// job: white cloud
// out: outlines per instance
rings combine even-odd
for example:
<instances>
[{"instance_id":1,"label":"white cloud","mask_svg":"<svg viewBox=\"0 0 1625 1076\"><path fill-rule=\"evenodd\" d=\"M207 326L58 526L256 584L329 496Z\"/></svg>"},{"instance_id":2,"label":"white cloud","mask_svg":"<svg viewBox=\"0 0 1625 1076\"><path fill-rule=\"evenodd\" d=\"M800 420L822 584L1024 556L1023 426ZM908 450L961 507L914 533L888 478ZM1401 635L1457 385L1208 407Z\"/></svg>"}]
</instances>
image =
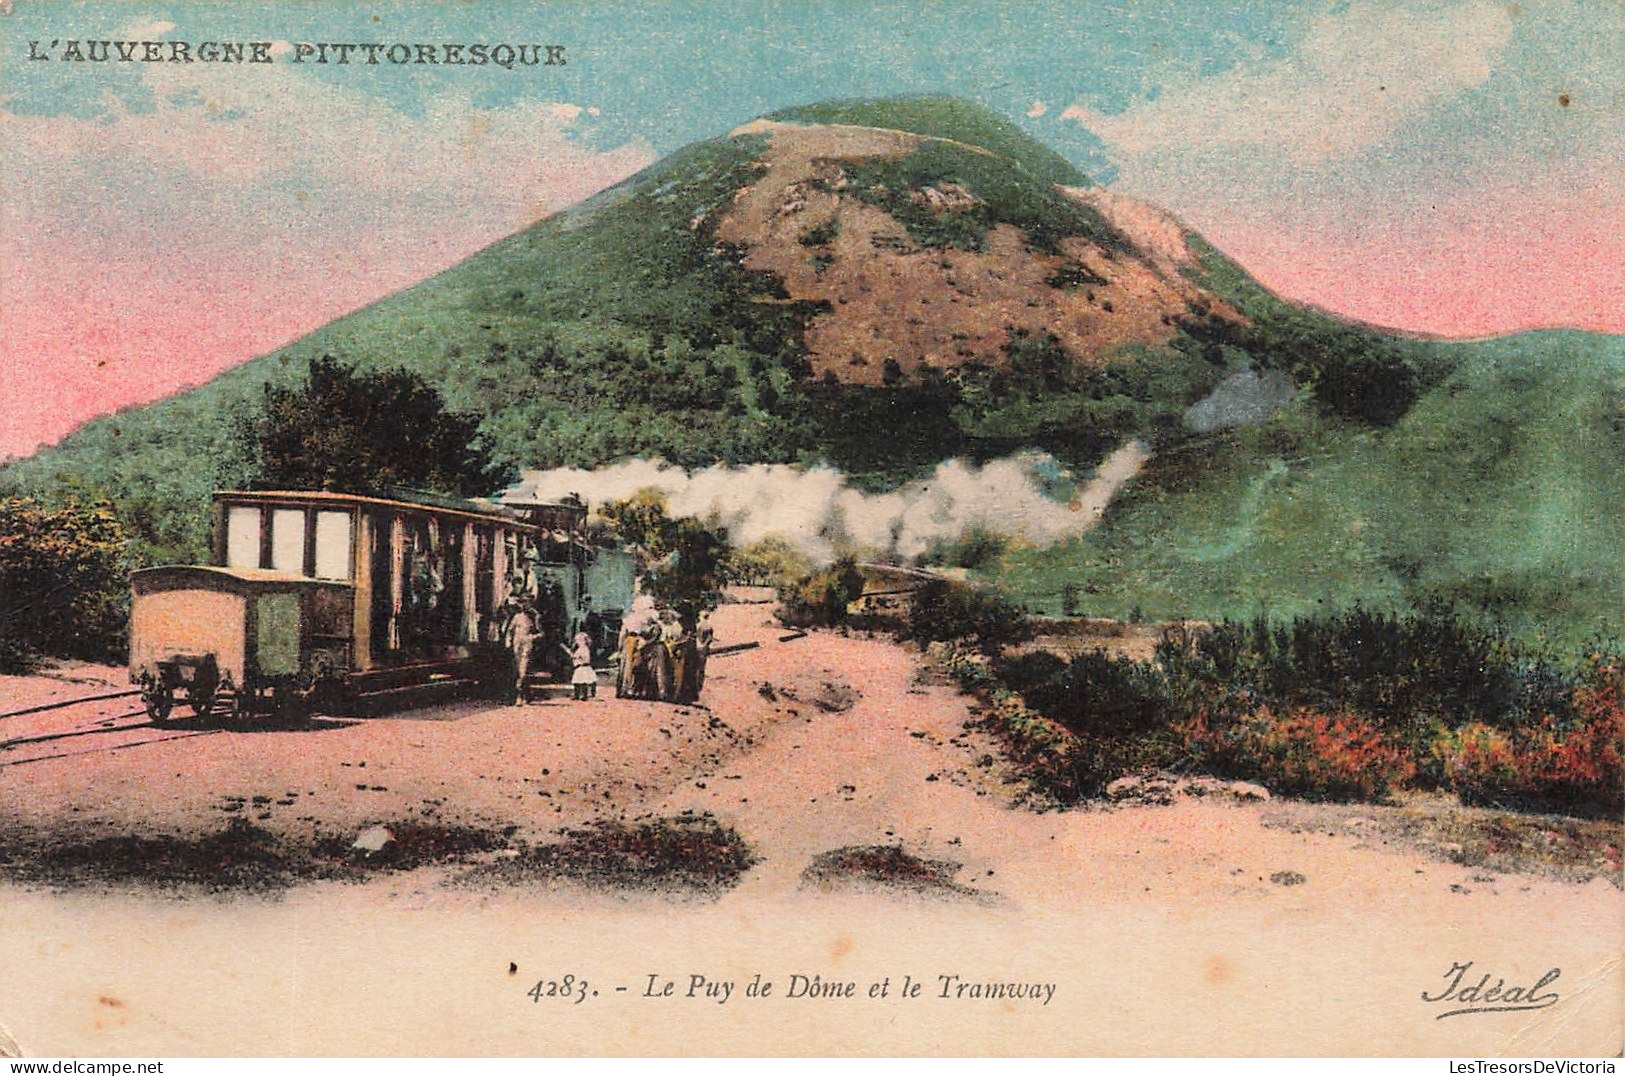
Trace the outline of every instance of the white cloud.
<instances>
[{"instance_id":1,"label":"white cloud","mask_svg":"<svg viewBox=\"0 0 1625 1076\"><path fill-rule=\"evenodd\" d=\"M165 34L175 29L175 24L168 21L154 21L150 22L130 24L121 29L118 36L125 40L144 40L161 38Z\"/></svg>"},{"instance_id":2,"label":"white cloud","mask_svg":"<svg viewBox=\"0 0 1625 1076\"><path fill-rule=\"evenodd\" d=\"M1487 0L1464 0L1421 8L1388 3L1354 3L1338 14L1324 14L1312 20L1302 41L1287 56L1245 64L1213 76L1191 80L1152 99L1142 99L1121 113L1107 115L1080 100L1063 111L1060 118L1075 120L1103 138L1120 155L1135 157L1195 147L1260 146L1278 148L1299 162L1345 157L1381 140L1440 101L1484 83L1513 32L1513 19L1505 5Z\"/></svg>"},{"instance_id":3,"label":"white cloud","mask_svg":"<svg viewBox=\"0 0 1625 1076\"><path fill-rule=\"evenodd\" d=\"M313 195L329 191L380 196L383 207L442 199L470 211L495 238L576 201L652 161L652 148L637 141L599 152L572 135L584 109L569 102L523 101L506 108L475 108L468 96L444 93L432 97L422 115L411 116L361 89L322 80L290 64L257 65L144 65L141 79L153 95L153 109L135 112L113 97L103 99L112 115L95 119L12 115L0 109L0 137L18 158L37 163L116 158L212 185L235 184L249 191L282 182L295 183Z\"/></svg>"},{"instance_id":4,"label":"white cloud","mask_svg":"<svg viewBox=\"0 0 1625 1076\"><path fill-rule=\"evenodd\" d=\"M1028 118L1038 118L1043 116L1047 111L1047 106L1043 101L1035 100L1025 113Z\"/></svg>"}]
</instances>

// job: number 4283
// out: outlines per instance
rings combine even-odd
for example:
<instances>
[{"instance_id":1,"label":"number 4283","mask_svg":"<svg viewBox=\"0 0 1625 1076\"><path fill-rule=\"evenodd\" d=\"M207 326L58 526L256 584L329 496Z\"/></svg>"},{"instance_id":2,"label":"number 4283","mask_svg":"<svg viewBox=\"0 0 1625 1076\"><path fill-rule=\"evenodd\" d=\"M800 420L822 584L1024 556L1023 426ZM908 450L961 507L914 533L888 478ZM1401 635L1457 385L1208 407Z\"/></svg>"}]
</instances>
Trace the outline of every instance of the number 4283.
<instances>
[{"instance_id":1,"label":"number 4283","mask_svg":"<svg viewBox=\"0 0 1625 1076\"><path fill-rule=\"evenodd\" d=\"M569 1000L573 998L573 1004L579 1004L587 999L589 992L588 981L583 977L577 977L572 974L567 974L558 979L541 979L526 993L536 1004L545 999Z\"/></svg>"}]
</instances>

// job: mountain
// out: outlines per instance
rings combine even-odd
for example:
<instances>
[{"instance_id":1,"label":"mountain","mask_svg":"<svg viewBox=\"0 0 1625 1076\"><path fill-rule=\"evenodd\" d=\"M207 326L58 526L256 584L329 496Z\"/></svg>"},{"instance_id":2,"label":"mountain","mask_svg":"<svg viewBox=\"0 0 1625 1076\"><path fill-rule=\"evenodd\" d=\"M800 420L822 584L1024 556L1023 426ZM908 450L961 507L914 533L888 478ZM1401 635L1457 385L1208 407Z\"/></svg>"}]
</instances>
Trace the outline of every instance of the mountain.
<instances>
[{"instance_id":1,"label":"mountain","mask_svg":"<svg viewBox=\"0 0 1625 1076\"><path fill-rule=\"evenodd\" d=\"M489 247L457 265L179 396L89 423L56 446L0 470L0 489L108 494L139 538L141 560L191 559L203 551L209 488L241 481L253 465L233 427L258 404L264 385L299 380L309 359L327 354L359 368L408 368L438 388L452 407L483 415L480 438L499 462L519 467L592 466L641 453L685 464L832 461L865 487L888 488L954 455L983 460L1033 446L1084 469L1135 436L1157 450L1152 468L1082 544L1013 552L992 574L1038 606L1054 605L1061 581L1078 581L1114 610L1143 590L1143 609L1203 616L1239 607L1248 593L1381 598L1450 589L1455 554L1475 541L1454 527L1462 504L1480 521L1564 508L1525 490L1540 466L1556 488L1592 489L1598 459L1619 458L1617 341L1574 334L1471 345L1399 339L1282 301L1165 212L1095 186L1066 160L981 106L942 97L835 102L786 110L678 151L624 182ZM1222 382L1255 364L1306 390L1264 425L1197 434L1185 414ZM1364 529L1360 557L1393 560L1391 568L1343 572L1338 587L1307 586L1324 564L1316 516L1284 512L1304 480ZM1542 400L1584 403L1604 422L1577 456L1558 451L1557 428L1526 408ZM1563 590L1562 543L1519 548L1546 591ZM1622 538L1596 530L1598 556L1621 551ZM1498 445L1493 467L1462 445ZM1602 483L1600 507L1618 506L1618 486ZM1216 537L1242 520L1245 540ZM1409 523L1386 508L1417 508Z\"/></svg>"}]
</instances>

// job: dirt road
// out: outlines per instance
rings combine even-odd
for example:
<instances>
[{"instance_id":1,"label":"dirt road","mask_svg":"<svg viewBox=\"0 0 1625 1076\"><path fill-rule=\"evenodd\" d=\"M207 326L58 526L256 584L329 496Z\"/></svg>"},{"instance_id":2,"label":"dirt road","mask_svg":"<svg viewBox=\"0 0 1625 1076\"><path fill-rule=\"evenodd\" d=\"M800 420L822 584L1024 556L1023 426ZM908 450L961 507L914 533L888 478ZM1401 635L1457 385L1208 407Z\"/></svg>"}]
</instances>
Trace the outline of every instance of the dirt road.
<instances>
[{"instance_id":1,"label":"dirt road","mask_svg":"<svg viewBox=\"0 0 1625 1076\"><path fill-rule=\"evenodd\" d=\"M1603 877L1578 882L1530 873L1502 873L1402 837L1387 820L1397 809L1181 800L1169 805L1040 812L1019 805L1020 786L983 733L966 730L970 701L886 640L819 633L781 644L765 606L727 606L716 617L722 642L758 641L761 647L713 660L703 708L605 699L519 707L466 703L366 721L318 721L312 728L207 734L94 750L95 735L0 749L0 823L14 881L1 887L0 945L43 959L0 989L0 1021L25 1045L111 1041L128 1054L168 1036L202 1048L397 1050L403 1040L475 1051L726 1049L743 1032L709 1011L683 1010L697 1022L614 1023L612 1036L588 1014L552 1022L544 1042L511 995L540 966L616 978L628 989L657 971L952 969L1053 981L1069 1018L949 1005L920 1010L904 1028L882 1012L800 1014L787 998L778 1005L819 1045L800 1048L860 1050L882 1033L921 1052L1035 1047L1022 1036L1041 1034L1056 1050L1289 1051L1293 1044L1360 1054L1391 1051L1334 1013L1342 1005L1395 1013L1396 1051L1540 1052L1556 1043L1567 1053L1617 1050L1617 1014L1625 1000L1617 943L1625 928L1625 897ZM85 856L117 855L118 840L163 837L186 847L234 823L304 848L345 849L358 833L378 824L487 836L467 856L363 879L314 874L266 897L120 884L60 887L85 876ZM739 836L755 860L734 886L676 900L670 894L599 890L551 875L536 884L468 885L468 867L547 844L562 830L707 812ZM1477 1016L1442 1022L1420 998L1456 961L1531 979L1562 966L1568 1002L1560 1020ZM872 881L814 869L854 850L901 849L892 875ZM255 960L272 991L268 1008L247 1018L218 992ZM17 871L54 847L75 846L81 872ZM314 998L343 999L338 1010L288 1026L270 1018ZM378 1002L419 1022L384 1027L338 1019ZM376 998L354 998L354 968L389 977ZM84 990L107 991L124 1007L83 1008ZM756 1049L796 1050L797 1039L753 1039ZM450 1002L424 975L458 985ZM496 1005L497 1016L468 1017L467 1006ZM472 1022L451 1026L437 1012L460 1011ZM524 965L513 981L488 968Z\"/></svg>"}]
</instances>

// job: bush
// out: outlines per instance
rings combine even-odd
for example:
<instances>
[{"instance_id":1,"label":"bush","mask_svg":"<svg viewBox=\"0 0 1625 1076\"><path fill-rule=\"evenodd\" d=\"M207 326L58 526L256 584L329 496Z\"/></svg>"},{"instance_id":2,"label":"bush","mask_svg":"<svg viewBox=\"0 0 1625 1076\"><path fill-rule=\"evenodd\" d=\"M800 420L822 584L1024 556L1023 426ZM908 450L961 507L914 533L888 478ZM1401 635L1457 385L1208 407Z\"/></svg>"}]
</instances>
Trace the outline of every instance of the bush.
<instances>
[{"instance_id":1,"label":"bush","mask_svg":"<svg viewBox=\"0 0 1625 1076\"><path fill-rule=\"evenodd\" d=\"M852 557L844 557L827 569L814 572L781 591L780 619L792 626L827 627L845 623L848 616L848 605L863 593L864 580Z\"/></svg>"},{"instance_id":2,"label":"bush","mask_svg":"<svg viewBox=\"0 0 1625 1076\"><path fill-rule=\"evenodd\" d=\"M1604 809L1614 812L1625 806L1625 711L1621 702L1621 670L1619 665L1594 659L1572 697L1572 715L1565 719L1548 714L1521 728L1502 730L1477 721L1439 734L1431 747L1445 783L1468 802L1497 803L1570 809Z\"/></svg>"},{"instance_id":3,"label":"bush","mask_svg":"<svg viewBox=\"0 0 1625 1076\"><path fill-rule=\"evenodd\" d=\"M732 581L748 585L786 587L810 574L812 566L808 558L786 540L775 535L762 539L736 551L729 559L729 576Z\"/></svg>"},{"instance_id":4,"label":"bush","mask_svg":"<svg viewBox=\"0 0 1625 1076\"><path fill-rule=\"evenodd\" d=\"M1313 799L1372 800L1384 797L1415 775L1416 767L1408 749L1389 741L1375 723L1352 712L1327 713L1303 707L1281 716L1262 706L1234 720L1214 722L1204 711L1184 729L1187 742L1217 773L1259 781L1275 791Z\"/></svg>"},{"instance_id":5,"label":"bush","mask_svg":"<svg viewBox=\"0 0 1625 1076\"><path fill-rule=\"evenodd\" d=\"M1247 625L1227 620L1194 640L1169 641L1159 646L1158 657L1180 697L1195 701L1191 711L1235 695L1265 700L1278 709L1300 707L1357 712L1372 719L1423 755L1436 728L1479 720L1509 728L1547 711L1566 713L1573 681L1549 663L1522 651L1508 639L1436 606L1400 616L1357 607L1340 613L1274 623L1261 616Z\"/></svg>"},{"instance_id":6,"label":"bush","mask_svg":"<svg viewBox=\"0 0 1625 1076\"><path fill-rule=\"evenodd\" d=\"M1169 698L1162 675L1154 666L1127 658L1113 657L1099 649L1076 656L1054 675L1021 689L1029 705L1081 735L1100 737L1122 737L1149 734L1169 725Z\"/></svg>"},{"instance_id":7,"label":"bush","mask_svg":"<svg viewBox=\"0 0 1625 1076\"><path fill-rule=\"evenodd\" d=\"M119 659L126 641L128 596L123 560L125 537L111 505L103 502L88 506L75 502L52 508L31 498L0 499L0 671L27 671L43 655L68 656L96 660Z\"/></svg>"},{"instance_id":8,"label":"bush","mask_svg":"<svg viewBox=\"0 0 1625 1076\"><path fill-rule=\"evenodd\" d=\"M915 591L911 599L908 633L910 638L922 643L956 640L973 640L986 652L995 653L1005 645L1026 637L1029 631L1024 610L994 592L943 580L931 580Z\"/></svg>"},{"instance_id":9,"label":"bush","mask_svg":"<svg viewBox=\"0 0 1625 1076\"><path fill-rule=\"evenodd\" d=\"M1010 540L1007 536L979 527L972 527L954 541L938 543L920 563L959 567L975 571L987 568L1004 556L1010 545Z\"/></svg>"}]
</instances>

